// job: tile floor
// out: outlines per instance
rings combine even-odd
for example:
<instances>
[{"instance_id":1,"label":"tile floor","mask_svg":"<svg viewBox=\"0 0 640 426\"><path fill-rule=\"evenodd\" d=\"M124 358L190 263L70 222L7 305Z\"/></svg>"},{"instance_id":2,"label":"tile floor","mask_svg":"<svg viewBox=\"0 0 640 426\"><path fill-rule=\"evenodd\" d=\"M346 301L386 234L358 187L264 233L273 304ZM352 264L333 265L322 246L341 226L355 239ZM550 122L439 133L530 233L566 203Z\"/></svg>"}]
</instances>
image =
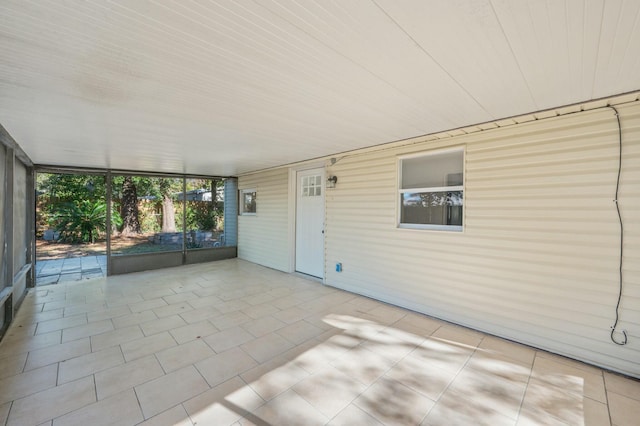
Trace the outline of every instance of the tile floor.
<instances>
[{"instance_id":1,"label":"tile floor","mask_svg":"<svg viewBox=\"0 0 640 426\"><path fill-rule=\"evenodd\" d=\"M347 425L411 424L432 425L538 425L635 425L640 417L640 382L557 356L324 286L320 283L234 259L206 264L33 288L0 346L0 424L13 425L312 425L316 424Z\"/></svg>"}]
</instances>

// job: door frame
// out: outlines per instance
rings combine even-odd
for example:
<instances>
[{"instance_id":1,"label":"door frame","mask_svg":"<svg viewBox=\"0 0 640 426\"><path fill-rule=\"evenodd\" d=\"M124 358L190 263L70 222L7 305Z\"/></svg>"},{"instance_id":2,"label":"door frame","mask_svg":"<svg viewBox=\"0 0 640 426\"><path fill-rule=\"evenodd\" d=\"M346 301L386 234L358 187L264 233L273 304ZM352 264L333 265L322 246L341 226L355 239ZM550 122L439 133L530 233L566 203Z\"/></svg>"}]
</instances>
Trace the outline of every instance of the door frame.
<instances>
[{"instance_id":1,"label":"door frame","mask_svg":"<svg viewBox=\"0 0 640 426\"><path fill-rule=\"evenodd\" d=\"M323 168L325 177L327 164L323 160L289 168L289 179L288 202L289 206L288 213L288 236L289 258L289 273L296 273L296 255L297 197L297 173L306 170ZM323 269L323 276L319 279L326 285L326 259L323 259L324 266ZM326 226L326 185L322 195L325 207L325 211L323 215ZM323 235L323 244L326 249L326 234Z\"/></svg>"}]
</instances>

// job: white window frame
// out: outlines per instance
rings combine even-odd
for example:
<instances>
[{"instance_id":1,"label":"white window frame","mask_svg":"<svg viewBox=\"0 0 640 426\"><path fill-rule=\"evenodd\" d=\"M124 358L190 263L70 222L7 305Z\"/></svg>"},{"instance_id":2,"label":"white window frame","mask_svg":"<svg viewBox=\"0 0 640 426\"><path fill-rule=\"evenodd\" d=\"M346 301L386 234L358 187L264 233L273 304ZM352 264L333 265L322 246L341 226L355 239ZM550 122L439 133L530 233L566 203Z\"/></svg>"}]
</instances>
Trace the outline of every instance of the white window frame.
<instances>
[{"instance_id":1,"label":"white window frame","mask_svg":"<svg viewBox=\"0 0 640 426\"><path fill-rule=\"evenodd\" d=\"M257 189L255 188L248 188L244 189L241 189L240 192L239 202L240 202L239 210L239 214L243 216L255 216L257 213ZM254 212L246 212L244 211L245 203L245 194L249 194L250 193L255 193L256 195L256 211Z\"/></svg>"},{"instance_id":2,"label":"white window frame","mask_svg":"<svg viewBox=\"0 0 640 426\"><path fill-rule=\"evenodd\" d=\"M466 210L463 202L462 215L462 225L444 225L401 223L402 209L402 194L407 193L416 193L435 192L458 191L462 192L464 200L466 173L466 150L464 146L459 147L429 151L399 156L397 158L397 178L398 180L397 185L398 191L396 203L397 213L397 227L403 229L414 229L459 232L464 232ZM426 187L418 188L402 188L402 172L403 160L422 157L435 156L455 152L462 152L463 184L455 186Z\"/></svg>"}]
</instances>

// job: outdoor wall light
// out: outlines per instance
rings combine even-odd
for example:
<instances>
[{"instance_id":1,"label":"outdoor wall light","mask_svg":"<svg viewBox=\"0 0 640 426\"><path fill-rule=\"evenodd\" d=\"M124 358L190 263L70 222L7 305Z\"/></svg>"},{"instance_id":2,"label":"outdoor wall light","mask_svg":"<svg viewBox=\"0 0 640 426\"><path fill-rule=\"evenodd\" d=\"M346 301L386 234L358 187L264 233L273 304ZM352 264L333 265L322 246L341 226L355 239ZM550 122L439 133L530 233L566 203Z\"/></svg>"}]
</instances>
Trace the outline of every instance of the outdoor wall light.
<instances>
[{"instance_id":1,"label":"outdoor wall light","mask_svg":"<svg viewBox=\"0 0 640 426\"><path fill-rule=\"evenodd\" d=\"M334 176L329 176L327 180L327 188L335 188L335 186L338 180L337 176L333 175Z\"/></svg>"}]
</instances>

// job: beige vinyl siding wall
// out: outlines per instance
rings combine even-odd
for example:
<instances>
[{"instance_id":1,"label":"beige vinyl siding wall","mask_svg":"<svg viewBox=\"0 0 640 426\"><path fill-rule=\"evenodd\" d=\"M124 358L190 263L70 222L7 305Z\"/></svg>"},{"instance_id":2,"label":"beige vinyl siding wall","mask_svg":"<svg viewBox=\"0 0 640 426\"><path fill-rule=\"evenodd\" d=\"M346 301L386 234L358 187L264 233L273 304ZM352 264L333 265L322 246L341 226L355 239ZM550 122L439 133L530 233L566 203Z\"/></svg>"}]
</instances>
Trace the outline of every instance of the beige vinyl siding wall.
<instances>
[{"instance_id":1,"label":"beige vinyl siding wall","mask_svg":"<svg viewBox=\"0 0 640 426\"><path fill-rule=\"evenodd\" d=\"M288 169L278 169L245 176L239 178L238 185L240 190L253 188L257 189L257 206L255 215L239 215L238 220L238 257L268 267L287 272L291 270L290 265L288 211Z\"/></svg>"},{"instance_id":2,"label":"beige vinyl siding wall","mask_svg":"<svg viewBox=\"0 0 640 426\"><path fill-rule=\"evenodd\" d=\"M391 145L369 152L357 152L341 157L333 166L327 162L326 174L339 176L336 188L326 190L325 262L327 284L635 376L640 378L640 102L619 106L623 131L623 169L619 200L625 227L624 292L618 329L628 331L628 345L619 347L608 339L614 319L618 288L619 226L613 201L618 161L618 129L613 110L604 108L433 141L418 138L400 147ZM398 183L397 178L398 156L454 147L465 147L465 232L448 232L397 228ZM288 198L289 176L285 168L240 177L240 188L258 188L258 215L239 217L239 257L288 272L293 248L288 230L289 206ZM335 273L335 262L343 263L343 272Z\"/></svg>"},{"instance_id":3,"label":"beige vinyl siding wall","mask_svg":"<svg viewBox=\"0 0 640 426\"><path fill-rule=\"evenodd\" d=\"M468 135L345 157L326 171L339 177L337 187L326 192L326 240L327 284L629 374L640 378L640 105L636 103L619 107L623 130L623 169L619 200L625 224L624 292L619 330L626 329L630 339L626 346L618 346L608 340L618 292L619 226L613 201L618 161L618 128L612 109L600 109ZM461 232L397 229L397 156L457 146L465 146L465 230ZM335 262L343 263L343 272L335 273Z\"/></svg>"}]
</instances>

